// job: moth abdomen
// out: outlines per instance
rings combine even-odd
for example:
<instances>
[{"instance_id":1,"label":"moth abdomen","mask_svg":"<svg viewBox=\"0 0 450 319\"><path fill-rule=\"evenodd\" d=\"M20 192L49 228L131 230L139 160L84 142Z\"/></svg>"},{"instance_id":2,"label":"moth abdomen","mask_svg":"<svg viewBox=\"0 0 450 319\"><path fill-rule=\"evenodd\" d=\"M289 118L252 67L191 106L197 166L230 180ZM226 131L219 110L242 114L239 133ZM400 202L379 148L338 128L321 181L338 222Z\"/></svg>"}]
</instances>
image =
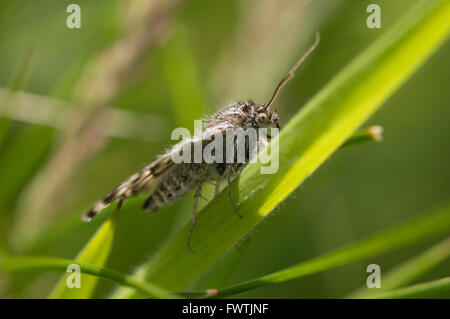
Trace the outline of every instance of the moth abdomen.
<instances>
[{"instance_id":1,"label":"moth abdomen","mask_svg":"<svg viewBox=\"0 0 450 319\"><path fill-rule=\"evenodd\" d=\"M182 164L172 172L165 177L157 186L155 190L147 200L145 201L143 206L144 210L151 212L155 212L170 204L173 204L197 187L206 174L206 167L202 163L198 164L191 163L193 164Z\"/></svg>"}]
</instances>

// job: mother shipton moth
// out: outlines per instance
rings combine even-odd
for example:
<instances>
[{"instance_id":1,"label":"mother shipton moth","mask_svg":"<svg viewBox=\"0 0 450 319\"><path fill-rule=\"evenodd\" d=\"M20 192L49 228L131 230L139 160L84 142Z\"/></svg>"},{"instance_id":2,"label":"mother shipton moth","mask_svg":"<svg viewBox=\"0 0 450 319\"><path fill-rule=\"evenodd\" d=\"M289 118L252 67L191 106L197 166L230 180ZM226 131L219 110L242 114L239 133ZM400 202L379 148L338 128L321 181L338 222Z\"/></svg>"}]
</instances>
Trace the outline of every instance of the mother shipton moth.
<instances>
[{"instance_id":1,"label":"mother shipton moth","mask_svg":"<svg viewBox=\"0 0 450 319\"><path fill-rule=\"evenodd\" d=\"M254 128L257 133L260 129L279 128L279 117L275 109L273 112L270 108L286 83L293 77L296 70L319 43L319 33L316 33L316 40L306 53L301 57L277 86L270 100L265 104L258 105L251 101L234 103L214 114L204 125L200 137L196 136L179 144L140 171L131 176L93 205L83 216L83 220L88 221L117 199L117 210L121 207L123 201L128 198L155 189L143 204L143 210L155 212L170 204L175 202L192 191L194 191L193 217L189 234L187 240L187 248L192 252L190 243L196 220L197 209L203 183L212 181L216 186L216 195L220 188L221 181L226 180L229 200L232 207L237 216L242 218L232 200L230 185L232 178L238 175L251 160L255 145L243 140L244 145L236 145L243 142L239 138L233 139L235 153L239 149L245 149L244 161L235 161L239 154L232 154L234 161L224 160L213 162L203 160L199 161L178 162L174 160L173 154L181 149L181 154L187 147L194 147L199 144L203 150L212 141L212 137L218 134L226 135L229 130ZM266 134L266 138L270 139L271 135ZM262 135L256 138L264 138Z\"/></svg>"}]
</instances>

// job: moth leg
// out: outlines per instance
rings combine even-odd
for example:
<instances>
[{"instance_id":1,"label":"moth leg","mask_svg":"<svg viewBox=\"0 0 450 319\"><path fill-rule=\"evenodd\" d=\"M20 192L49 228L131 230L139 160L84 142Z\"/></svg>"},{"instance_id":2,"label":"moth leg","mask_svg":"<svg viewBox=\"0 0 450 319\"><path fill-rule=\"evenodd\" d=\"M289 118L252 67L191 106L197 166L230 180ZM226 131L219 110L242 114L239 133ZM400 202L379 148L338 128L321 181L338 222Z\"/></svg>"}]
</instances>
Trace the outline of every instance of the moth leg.
<instances>
[{"instance_id":1,"label":"moth leg","mask_svg":"<svg viewBox=\"0 0 450 319\"><path fill-rule=\"evenodd\" d=\"M241 216L233 202L231 194L231 177L232 169L233 169L231 165L230 164L227 168L227 188L229 200L234 211L239 218L242 218L242 216Z\"/></svg>"},{"instance_id":2,"label":"moth leg","mask_svg":"<svg viewBox=\"0 0 450 319\"><path fill-rule=\"evenodd\" d=\"M194 253L195 252L191 249L190 244L194 228L196 223L196 219L198 206L198 201L201 196L201 191L203 182L201 182L196 191L194 195L194 203L192 220L190 229L187 240L187 244L188 250L192 253Z\"/></svg>"},{"instance_id":3,"label":"moth leg","mask_svg":"<svg viewBox=\"0 0 450 319\"><path fill-rule=\"evenodd\" d=\"M121 208L124 200L124 198L122 197L119 199L114 212L115 214L119 214Z\"/></svg>"},{"instance_id":4,"label":"moth leg","mask_svg":"<svg viewBox=\"0 0 450 319\"><path fill-rule=\"evenodd\" d=\"M215 196L217 196L220 191L221 180L219 179L218 179L215 186L216 186L215 191Z\"/></svg>"}]
</instances>

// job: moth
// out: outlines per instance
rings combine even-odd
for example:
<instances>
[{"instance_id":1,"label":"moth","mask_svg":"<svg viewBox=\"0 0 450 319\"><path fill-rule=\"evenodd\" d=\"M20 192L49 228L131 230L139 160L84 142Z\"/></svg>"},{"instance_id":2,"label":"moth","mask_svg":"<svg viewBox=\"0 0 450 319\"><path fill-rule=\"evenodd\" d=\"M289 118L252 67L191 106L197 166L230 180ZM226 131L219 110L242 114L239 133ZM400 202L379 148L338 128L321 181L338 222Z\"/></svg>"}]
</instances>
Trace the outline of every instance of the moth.
<instances>
[{"instance_id":1,"label":"moth","mask_svg":"<svg viewBox=\"0 0 450 319\"><path fill-rule=\"evenodd\" d=\"M228 197L232 208L238 217L242 218L232 199L230 186L232 179L242 171L251 159L249 154L253 151L246 142L245 148L245 162L217 162L209 163L205 161L184 163L186 162L176 163L171 155L173 153L169 151L128 178L98 201L83 215L83 220L89 221L114 201L118 201L116 210L119 210L124 200L142 193L151 193L142 206L145 211L155 212L170 204L174 203L194 190L194 200L192 220L189 234L187 240L188 251L193 252L190 245L193 232L195 226L198 207L198 201L201 196L202 184L207 183L214 183L216 187L216 196L220 188L221 183L226 180ZM209 138L215 134L224 134L228 129L267 128L280 128L278 112L270 108L287 82L293 77L295 72L305 59L318 45L320 37L318 32L314 43L299 59L277 86L269 101L264 104L256 104L252 100L234 103L217 112L207 120L202 129L202 138L193 138L184 142L184 146L198 144L203 148L211 142ZM272 137L267 135L268 140Z\"/></svg>"}]
</instances>

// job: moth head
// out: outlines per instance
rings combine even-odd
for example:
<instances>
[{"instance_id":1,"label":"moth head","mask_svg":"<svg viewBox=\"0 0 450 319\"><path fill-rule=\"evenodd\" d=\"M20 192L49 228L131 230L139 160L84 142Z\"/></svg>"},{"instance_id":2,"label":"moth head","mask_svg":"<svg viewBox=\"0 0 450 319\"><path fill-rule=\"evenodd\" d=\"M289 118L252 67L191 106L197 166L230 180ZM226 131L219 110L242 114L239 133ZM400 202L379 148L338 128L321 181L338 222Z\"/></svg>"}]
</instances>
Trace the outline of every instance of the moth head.
<instances>
[{"instance_id":1,"label":"moth head","mask_svg":"<svg viewBox=\"0 0 450 319\"><path fill-rule=\"evenodd\" d=\"M258 126L264 128L280 128L279 123L279 117L276 110L272 111L264 105L262 105L256 108L254 117Z\"/></svg>"}]
</instances>

